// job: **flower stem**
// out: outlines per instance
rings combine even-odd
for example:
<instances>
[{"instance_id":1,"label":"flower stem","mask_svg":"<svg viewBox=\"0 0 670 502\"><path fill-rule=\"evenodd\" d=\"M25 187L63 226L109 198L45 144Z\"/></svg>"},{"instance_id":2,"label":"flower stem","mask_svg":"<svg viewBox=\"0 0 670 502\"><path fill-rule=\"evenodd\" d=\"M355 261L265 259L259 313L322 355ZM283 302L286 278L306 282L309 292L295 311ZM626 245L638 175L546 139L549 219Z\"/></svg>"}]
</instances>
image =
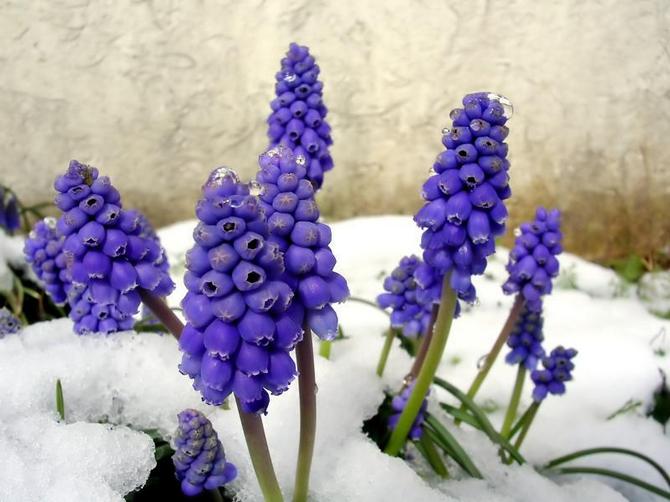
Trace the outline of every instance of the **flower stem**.
<instances>
[{"instance_id":1,"label":"flower stem","mask_svg":"<svg viewBox=\"0 0 670 502\"><path fill-rule=\"evenodd\" d=\"M408 434L424 400L427 392L433 380L446 345L455 310L456 294L449 284L450 274L448 273L443 277L442 297L436 321L435 332L428 348L425 360L420 370L409 399L402 413L385 449L385 453L396 457L404 445Z\"/></svg>"},{"instance_id":2,"label":"flower stem","mask_svg":"<svg viewBox=\"0 0 670 502\"><path fill-rule=\"evenodd\" d=\"M511 429L518 410L521 395L524 384L526 373L527 370L523 364L519 364L516 378L510 401L500 433L503 438L509 439Z\"/></svg>"},{"instance_id":3,"label":"flower stem","mask_svg":"<svg viewBox=\"0 0 670 502\"><path fill-rule=\"evenodd\" d=\"M263 496L266 502L283 502L283 498L274 470L268 447L264 429L261 417L257 415L244 412L238 398L237 400L237 406L249 453Z\"/></svg>"},{"instance_id":4,"label":"flower stem","mask_svg":"<svg viewBox=\"0 0 670 502\"><path fill-rule=\"evenodd\" d=\"M438 315L439 305L434 304L431 312L431 316L428 327L424 335L409 374L405 380L409 383L416 378L425 360L428 350L428 349L433 337L435 323Z\"/></svg>"},{"instance_id":5,"label":"flower stem","mask_svg":"<svg viewBox=\"0 0 670 502\"><path fill-rule=\"evenodd\" d=\"M540 406L541 402L534 401L531 405L528 410L528 415L526 420L514 445L514 449L519 450L530 428Z\"/></svg>"},{"instance_id":6,"label":"flower stem","mask_svg":"<svg viewBox=\"0 0 670 502\"><path fill-rule=\"evenodd\" d=\"M161 298L146 290L139 288L139 292L143 303L149 308L156 317L170 332L178 340L183 330L184 326L181 321L168 306L165 301Z\"/></svg>"},{"instance_id":7,"label":"flower stem","mask_svg":"<svg viewBox=\"0 0 670 502\"><path fill-rule=\"evenodd\" d=\"M330 358L332 346L332 341L330 340L321 340L319 343L319 355L324 358L329 360Z\"/></svg>"},{"instance_id":8,"label":"flower stem","mask_svg":"<svg viewBox=\"0 0 670 502\"><path fill-rule=\"evenodd\" d=\"M298 372L300 411L300 436L293 502L307 502L309 482L316 432L316 387L311 330L305 324L303 340L296 346L296 356Z\"/></svg>"},{"instance_id":9,"label":"flower stem","mask_svg":"<svg viewBox=\"0 0 670 502\"><path fill-rule=\"evenodd\" d=\"M390 351L392 347L393 340L395 339L396 331L393 327L390 327L387 332L376 370L376 374L380 377L382 376L387 362Z\"/></svg>"},{"instance_id":10,"label":"flower stem","mask_svg":"<svg viewBox=\"0 0 670 502\"><path fill-rule=\"evenodd\" d=\"M521 313L523 305L523 299L521 295L516 295L512 308L504 325L500 333L493 346L487 355L483 364L472 383L466 395L470 400L474 398L491 369L500 352L505 344L516 324ZM456 425L460 424L460 420L455 420ZM461 406L460 411L465 411L464 406Z\"/></svg>"}]
</instances>

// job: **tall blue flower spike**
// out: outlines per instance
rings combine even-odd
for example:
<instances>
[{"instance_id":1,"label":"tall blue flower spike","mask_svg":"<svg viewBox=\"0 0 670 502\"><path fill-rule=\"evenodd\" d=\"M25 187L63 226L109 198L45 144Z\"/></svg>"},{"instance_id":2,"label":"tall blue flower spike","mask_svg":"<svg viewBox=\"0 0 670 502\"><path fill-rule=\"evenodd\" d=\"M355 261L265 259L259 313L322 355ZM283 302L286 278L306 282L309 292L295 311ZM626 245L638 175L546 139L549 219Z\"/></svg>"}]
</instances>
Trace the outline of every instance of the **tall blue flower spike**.
<instances>
[{"instance_id":1,"label":"tall blue flower spike","mask_svg":"<svg viewBox=\"0 0 670 502\"><path fill-rule=\"evenodd\" d=\"M565 382L572 380L572 372L575 366L572 360L577 354L577 350L572 348L566 349L561 345L552 350L549 356L545 357L542 361L543 369L534 370L531 374L531 378L535 385L532 395L534 402L541 402L546 398L548 394L557 395L561 395L565 393Z\"/></svg>"},{"instance_id":2,"label":"tall blue flower spike","mask_svg":"<svg viewBox=\"0 0 670 502\"><path fill-rule=\"evenodd\" d=\"M320 214L314 198L314 190L307 176L307 159L301 154L296 155L289 149L281 145L269 150L260 157L260 169L257 175L257 180L260 186L260 199L269 224L270 240L276 243L285 254L286 272L283 277L296 293L295 305L303 311L308 325L320 339L331 340L337 335L338 317L330 304L344 301L350 294L345 278L334 271L336 260L329 246L331 239L331 231L329 225L318 221Z\"/></svg>"},{"instance_id":3,"label":"tall blue flower spike","mask_svg":"<svg viewBox=\"0 0 670 502\"><path fill-rule=\"evenodd\" d=\"M545 352L542 343L544 339L543 332L543 320L542 313L529 310L525 305L507 341L507 345L512 349L506 356L506 362L513 365L520 364L524 365L528 370L534 370L537 366L538 362L545 356Z\"/></svg>"},{"instance_id":4,"label":"tall blue flower spike","mask_svg":"<svg viewBox=\"0 0 670 502\"><path fill-rule=\"evenodd\" d=\"M443 274L450 273L450 285L464 301L473 302L477 295L470 276L484 273L487 263L487 257L495 252L495 237L504 234L507 210L503 201L510 196L507 154L508 148L504 141L508 134L508 128L504 125L511 114L511 106L506 98L491 93L476 93L464 96L462 108L451 111L452 128L443 130L443 143L446 148L437 158L433 166L434 173L423 185L422 195L426 202L415 216L415 221L424 231L421 243L424 261Z\"/></svg>"},{"instance_id":5,"label":"tall blue flower spike","mask_svg":"<svg viewBox=\"0 0 670 502\"><path fill-rule=\"evenodd\" d=\"M197 203L196 212L199 222L193 233L195 244L186 255L186 272L184 282L188 291L182 302L187 322L179 341L183 354L180 370L190 376L205 402L220 406L232 392L247 413L265 413L270 400L268 392L277 395L287 390L296 373L296 367L289 353L302 338L302 310L293 304L293 290L282 278L285 269L284 257L278 244L269 240L268 224L257 197L249 193L249 187L240 183L235 172L224 167L213 171L203 188L202 197Z\"/></svg>"},{"instance_id":6,"label":"tall blue flower spike","mask_svg":"<svg viewBox=\"0 0 670 502\"><path fill-rule=\"evenodd\" d=\"M306 175L316 189L320 188L323 182L324 173L333 168L333 161L329 151L332 140L330 133L331 129L325 119L328 111L323 102L323 83L317 79L321 71L306 47L291 42L287 54L281 61L281 69L276 75L275 98L271 103L272 112L267 120L270 146L284 145L293 150L295 154L305 158Z\"/></svg>"},{"instance_id":7,"label":"tall blue flower spike","mask_svg":"<svg viewBox=\"0 0 670 502\"><path fill-rule=\"evenodd\" d=\"M543 295L550 294L552 290L552 279L559 275L559 263L556 256L562 252L562 234L560 230L560 213L558 209L548 211L542 207L538 207L534 220L521 225L516 237L514 246L509 255L509 262L507 266L509 277L503 286L503 291L507 294L521 293L528 309L535 312L540 312L542 306L541 299Z\"/></svg>"},{"instance_id":8,"label":"tall blue flower spike","mask_svg":"<svg viewBox=\"0 0 670 502\"><path fill-rule=\"evenodd\" d=\"M62 250L67 271L67 278L59 276L61 281L70 280L70 285L64 288L71 308L70 317L75 323L75 331L80 334L99 332L107 333L132 328L133 316L138 313L140 302L140 288L158 296L166 296L174 289L174 284L170 278L164 260L164 251L156 239L146 235L146 225L142 225L143 217L136 211L122 209L119 193L106 176L99 176L98 169L72 160L65 174L58 177L53 185L58 193L55 200L57 206L63 213L56 223L56 238L63 238Z\"/></svg>"},{"instance_id":9,"label":"tall blue flower spike","mask_svg":"<svg viewBox=\"0 0 670 502\"><path fill-rule=\"evenodd\" d=\"M383 285L386 292L381 294L377 298L378 305L384 309L391 308L391 326L401 330L403 335L410 338L421 337L428 329L434 302L440 299L434 294L429 294L419 286L414 276L415 272L422 264L421 259L413 255L404 257L400 260L399 264L385 280Z\"/></svg>"},{"instance_id":10,"label":"tall blue flower spike","mask_svg":"<svg viewBox=\"0 0 670 502\"><path fill-rule=\"evenodd\" d=\"M174 440L176 447L173 459L176 477L181 483L181 491L188 496L194 496L199 494L204 490L214 490L235 479L237 475L236 467L231 463L226 461L225 451L210 421L199 411L192 409L187 409L179 413L178 418L179 426Z\"/></svg>"},{"instance_id":11,"label":"tall blue flower spike","mask_svg":"<svg viewBox=\"0 0 670 502\"><path fill-rule=\"evenodd\" d=\"M24 244L24 254L33 271L54 303L61 305L66 303L67 295L72 279L67 267L66 256L63 250L64 237L58 235L56 228L57 220L52 217L47 217L35 224Z\"/></svg>"}]
</instances>

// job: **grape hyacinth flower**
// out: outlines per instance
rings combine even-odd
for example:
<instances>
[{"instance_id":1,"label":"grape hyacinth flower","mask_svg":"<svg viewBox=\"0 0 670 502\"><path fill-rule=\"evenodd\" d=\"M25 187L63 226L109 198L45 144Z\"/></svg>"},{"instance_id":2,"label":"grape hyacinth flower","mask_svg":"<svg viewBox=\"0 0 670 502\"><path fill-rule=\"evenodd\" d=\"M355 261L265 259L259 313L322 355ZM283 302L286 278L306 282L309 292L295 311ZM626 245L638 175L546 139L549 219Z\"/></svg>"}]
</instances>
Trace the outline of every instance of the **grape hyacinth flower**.
<instances>
[{"instance_id":1,"label":"grape hyacinth flower","mask_svg":"<svg viewBox=\"0 0 670 502\"><path fill-rule=\"evenodd\" d=\"M67 291L72 280L71 276L67 267L66 256L63 250L64 237L57 234L56 227L56 218L48 217L36 223L25 242L24 249L24 254L28 263L30 263L34 273L41 282L45 290L56 305L63 305L67 299Z\"/></svg>"},{"instance_id":2,"label":"grape hyacinth flower","mask_svg":"<svg viewBox=\"0 0 670 502\"><path fill-rule=\"evenodd\" d=\"M476 301L476 291L472 283L472 275L484 274L487 264L487 257L495 252L495 238L505 231L507 210L503 201L511 196L508 172L510 165L507 159L508 148L504 141L509 132L505 124L511 116L512 108L507 98L494 94L480 92L465 96L463 100L464 107L451 111L452 129L444 129L442 141L446 150L439 155L433 165L433 173L423 185L422 196L426 202L413 219L424 230L421 240L424 261L440 275L441 298L432 336L416 378L414 389L384 452L396 456L401 450L424 397L434 377L445 349L452 321L457 309L457 298L470 303Z\"/></svg>"},{"instance_id":3,"label":"grape hyacinth flower","mask_svg":"<svg viewBox=\"0 0 670 502\"><path fill-rule=\"evenodd\" d=\"M1 307L0 310L0 339L4 338L5 335L18 333L21 329L21 324L20 320L5 307Z\"/></svg>"},{"instance_id":4,"label":"grape hyacinth flower","mask_svg":"<svg viewBox=\"0 0 670 502\"><path fill-rule=\"evenodd\" d=\"M256 176L261 188L261 201L269 226L270 238L285 254L286 272L283 277L296 293L295 307L303 310L307 325L322 340L333 340L337 334L338 324L337 316L331 304L344 301L350 294L345 278L333 270L337 261L329 247L332 232L327 224L318 221L320 214L314 198L314 190L307 178L306 159L304 155L297 155L289 149L281 145L269 150L259 158L260 169Z\"/></svg>"},{"instance_id":5,"label":"grape hyacinth flower","mask_svg":"<svg viewBox=\"0 0 670 502\"><path fill-rule=\"evenodd\" d=\"M0 226L6 229L11 235L20 228L20 219L19 204L15 194L1 186L0 189Z\"/></svg>"},{"instance_id":6,"label":"grape hyacinth flower","mask_svg":"<svg viewBox=\"0 0 670 502\"><path fill-rule=\"evenodd\" d=\"M552 279L559 274L559 263L556 257L562 250L561 242L562 236L560 229L560 213L558 209L548 211L542 207L538 207L534 221L521 224L513 249L510 251L507 269L510 275L503 287L503 291L507 294L520 293L523 297L528 308L533 311L539 312L541 308L541 297L552 292Z\"/></svg>"},{"instance_id":7,"label":"grape hyacinth flower","mask_svg":"<svg viewBox=\"0 0 670 502\"><path fill-rule=\"evenodd\" d=\"M393 430L396 427L401 414L405 407L410 396L414 386L412 385L403 389L400 393L393 397L391 404L394 413L389 417L388 424L389 429ZM423 433L423 423L425 419L425 415L427 408L427 399L424 399L419 411L413 423L408 436L411 439L416 441L420 439Z\"/></svg>"},{"instance_id":8,"label":"grape hyacinth flower","mask_svg":"<svg viewBox=\"0 0 670 502\"><path fill-rule=\"evenodd\" d=\"M542 343L544 339L543 330L543 317L541 312L534 312L525 307L521 313L519 318L507 341L507 345L512 349L507 355L505 360L509 364L514 365L518 364L522 365L529 370L534 370L537 366L538 362L545 356L545 352Z\"/></svg>"},{"instance_id":9,"label":"grape hyacinth flower","mask_svg":"<svg viewBox=\"0 0 670 502\"><path fill-rule=\"evenodd\" d=\"M292 304L294 291L281 278L284 271L284 259L277 243L268 240L268 225L257 197L250 194L248 186L241 184L232 169L220 168L213 171L203 188L203 197L197 202L196 213L200 221L193 232L195 244L186 255L186 273L184 279L188 292L182 302L187 324L180 339L180 348L183 354L180 370L192 378L204 401L219 406L233 392L240 402L244 412L257 414L266 412L269 402L269 392L278 395L287 390L296 373L296 367L289 353L302 338L302 311Z\"/></svg>"},{"instance_id":10,"label":"grape hyacinth flower","mask_svg":"<svg viewBox=\"0 0 670 502\"><path fill-rule=\"evenodd\" d=\"M400 329L403 335L410 338L421 337L429 327L433 303L439 298L428 294L420 288L414 277L415 272L422 262L418 257L413 255L404 257L400 260L399 264L384 281L383 285L386 292L381 294L377 297L377 304L384 309L391 308L391 326Z\"/></svg>"},{"instance_id":11,"label":"grape hyacinth flower","mask_svg":"<svg viewBox=\"0 0 670 502\"><path fill-rule=\"evenodd\" d=\"M237 472L236 468L233 464L226 461L224 449L210 421L199 411L192 409L186 409L178 414L179 426L174 440L176 447L173 459L177 479L181 482L181 490L187 496L194 496L199 494L204 490L214 490L235 479Z\"/></svg>"},{"instance_id":12,"label":"grape hyacinth flower","mask_svg":"<svg viewBox=\"0 0 670 502\"><path fill-rule=\"evenodd\" d=\"M452 128L445 130L442 140L446 150L438 156L433 166L434 174L423 184L422 195L426 202L415 216L416 223L424 229L421 245L424 250L424 261L444 274L451 273L450 284L462 301L473 302L477 296L470 276L484 273L487 263L487 257L495 252L495 237L504 234L507 210L503 201L511 195L508 172L510 165L507 159L508 146L504 141L508 134L508 128L504 125L511 114L511 106L505 98L494 94L475 93L464 96L462 108L451 111Z\"/></svg>"},{"instance_id":13,"label":"grape hyacinth flower","mask_svg":"<svg viewBox=\"0 0 670 502\"><path fill-rule=\"evenodd\" d=\"M66 173L57 178L54 185L58 193L55 200L56 204L63 213L56 225L57 234L64 237L63 248L72 282L68 290L68 300L71 307L70 317L75 323L75 331L79 334L99 332L107 333L132 328L133 317L139 310L142 290L156 296L167 296L175 287L163 263L164 251L156 240L142 235L145 229L141 224L142 218L138 212L123 209L119 193L106 176L100 176L97 169L72 160Z\"/></svg>"},{"instance_id":14,"label":"grape hyacinth flower","mask_svg":"<svg viewBox=\"0 0 670 502\"><path fill-rule=\"evenodd\" d=\"M281 61L281 69L276 75L275 93L276 97L271 103L272 112L267 120L270 146L284 145L305 158L307 177L316 189L320 188L323 182L324 173L333 168L333 161L328 148L332 144L331 129L325 119L328 111L322 100L323 83L318 80L320 69L306 47L291 42L287 54Z\"/></svg>"},{"instance_id":15,"label":"grape hyacinth flower","mask_svg":"<svg viewBox=\"0 0 670 502\"><path fill-rule=\"evenodd\" d=\"M540 402L544 400L548 394L557 395L561 395L565 393L565 382L572 379L572 370L575 368L572 359L577 355L578 351L572 348L566 349L562 346L558 346L552 350L550 354L542 360L543 369L537 369L531 373L531 378L535 385L532 396L535 402Z\"/></svg>"}]
</instances>

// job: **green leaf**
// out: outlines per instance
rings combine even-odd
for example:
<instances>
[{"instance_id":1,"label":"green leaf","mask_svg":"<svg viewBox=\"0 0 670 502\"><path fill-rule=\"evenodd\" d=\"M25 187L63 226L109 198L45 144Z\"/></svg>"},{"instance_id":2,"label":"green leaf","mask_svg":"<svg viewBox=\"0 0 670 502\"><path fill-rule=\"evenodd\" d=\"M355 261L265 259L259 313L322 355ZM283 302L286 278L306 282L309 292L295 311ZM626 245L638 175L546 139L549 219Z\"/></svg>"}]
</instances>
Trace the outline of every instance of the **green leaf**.
<instances>
[{"instance_id":1,"label":"green leaf","mask_svg":"<svg viewBox=\"0 0 670 502\"><path fill-rule=\"evenodd\" d=\"M419 440L413 442L418 451L423 455L426 460L437 474L444 478L448 478L449 476L448 471L435 447L434 443L427 433L424 433Z\"/></svg>"},{"instance_id":2,"label":"green leaf","mask_svg":"<svg viewBox=\"0 0 670 502\"><path fill-rule=\"evenodd\" d=\"M170 457L174 454L174 450L172 448L169 444L164 444L155 448L155 458L157 462L164 458L169 457Z\"/></svg>"},{"instance_id":3,"label":"green leaf","mask_svg":"<svg viewBox=\"0 0 670 502\"><path fill-rule=\"evenodd\" d=\"M641 257L637 255L631 255L627 258L611 262L611 267L623 278L627 281L633 283L638 282L642 275L647 271L647 267Z\"/></svg>"},{"instance_id":4,"label":"green leaf","mask_svg":"<svg viewBox=\"0 0 670 502\"><path fill-rule=\"evenodd\" d=\"M575 466L577 467L569 467L554 469L546 472L559 474L563 475L568 474L594 474L608 477L620 480L631 484L655 494L668 500L670 500L670 492L657 487L632 476L616 471L593 467Z\"/></svg>"},{"instance_id":5,"label":"green leaf","mask_svg":"<svg viewBox=\"0 0 670 502\"><path fill-rule=\"evenodd\" d=\"M484 478L472 460L460 444L450 432L434 417L427 413L424 428L424 432L428 432L432 440L444 450L471 476L480 479Z\"/></svg>"},{"instance_id":6,"label":"green leaf","mask_svg":"<svg viewBox=\"0 0 670 502\"><path fill-rule=\"evenodd\" d=\"M642 402L637 400L629 399L625 404L606 418L607 421L611 420L620 415L626 414L631 412L635 410L643 404Z\"/></svg>"},{"instance_id":7,"label":"green leaf","mask_svg":"<svg viewBox=\"0 0 670 502\"><path fill-rule=\"evenodd\" d=\"M56 408L62 422L65 420L65 409L63 393L62 385L60 379L57 379L56 386Z\"/></svg>"},{"instance_id":8,"label":"green leaf","mask_svg":"<svg viewBox=\"0 0 670 502\"><path fill-rule=\"evenodd\" d=\"M597 447L578 451L553 459L543 466L548 469L552 468L575 459L591 455L613 453L627 455L637 458L645 462L654 468L663 478L668 486L670 487L670 477L660 464L659 464L649 457L636 451L624 448L614 447Z\"/></svg>"},{"instance_id":9,"label":"green leaf","mask_svg":"<svg viewBox=\"0 0 670 502\"><path fill-rule=\"evenodd\" d=\"M435 384L443 388L459 400L472 414L478 421L482 430L489 438L493 443L497 444L511 456L517 463L522 464L526 462L524 458L512 444L506 439L501 436L495 429L482 409L475 404L474 401L456 387L439 377L434 377Z\"/></svg>"},{"instance_id":10,"label":"green leaf","mask_svg":"<svg viewBox=\"0 0 670 502\"><path fill-rule=\"evenodd\" d=\"M474 416L453 406L446 403L441 402L439 403L443 410L461 422L463 422L479 430L482 430L481 424L479 422Z\"/></svg>"}]
</instances>

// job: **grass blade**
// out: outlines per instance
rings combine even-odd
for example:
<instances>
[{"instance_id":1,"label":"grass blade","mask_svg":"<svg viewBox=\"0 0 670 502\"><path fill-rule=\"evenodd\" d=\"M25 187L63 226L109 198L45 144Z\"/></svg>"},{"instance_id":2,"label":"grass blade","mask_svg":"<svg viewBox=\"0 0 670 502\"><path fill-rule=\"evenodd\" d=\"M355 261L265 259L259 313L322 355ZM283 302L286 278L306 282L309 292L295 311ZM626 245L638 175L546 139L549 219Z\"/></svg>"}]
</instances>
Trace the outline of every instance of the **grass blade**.
<instances>
[{"instance_id":1,"label":"grass blade","mask_svg":"<svg viewBox=\"0 0 670 502\"><path fill-rule=\"evenodd\" d=\"M430 414L426 414L426 422L429 426L427 429L431 432L431 437L438 445L443 447L465 471L473 477L483 479L483 476L469 456L450 432L434 417Z\"/></svg>"},{"instance_id":2,"label":"grass blade","mask_svg":"<svg viewBox=\"0 0 670 502\"><path fill-rule=\"evenodd\" d=\"M60 379L57 379L56 386L56 408L62 422L65 420L65 409L63 393L62 385Z\"/></svg>"},{"instance_id":3,"label":"grass blade","mask_svg":"<svg viewBox=\"0 0 670 502\"><path fill-rule=\"evenodd\" d=\"M440 407L446 412L451 415L456 419L461 422L465 423L479 430L482 430L481 424L479 422L474 416L458 408L447 403L440 402Z\"/></svg>"},{"instance_id":4,"label":"grass blade","mask_svg":"<svg viewBox=\"0 0 670 502\"><path fill-rule=\"evenodd\" d=\"M553 469L547 472L559 474L592 474L604 476L620 480L636 486L640 488L648 491L666 499L666 500L670 500L670 492L657 487L639 479L617 471L593 467L574 466L576 467L568 467Z\"/></svg>"},{"instance_id":5,"label":"grass blade","mask_svg":"<svg viewBox=\"0 0 670 502\"><path fill-rule=\"evenodd\" d=\"M495 429L484 412L468 396L453 385L438 377L434 377L435 384L445 389L460 401L472 414L478 421L481 426L481 430L486 434L493 443L497 444L511 456L517 463L522 464L526 462L524 458L512 444L506 439L501 436Z\"/></svg>"},{"instance_id":6,"label":"grass blade","mask_svg":"<svg viewBox=\"0 0 670 502\"><path fill-rule=\"evenodd\" d=\"M663 478L668 486L670 487L670 477L660 464L659 464L649 457L636 451L624 448L614 447L598 447L588 449L580 450L570 454L556 458L548 462L544 467L547 468L551 468L578 458L590 455L609 453L615 453L627 455L638 458L653 467Z\"/></svg>"}]
</instances>

